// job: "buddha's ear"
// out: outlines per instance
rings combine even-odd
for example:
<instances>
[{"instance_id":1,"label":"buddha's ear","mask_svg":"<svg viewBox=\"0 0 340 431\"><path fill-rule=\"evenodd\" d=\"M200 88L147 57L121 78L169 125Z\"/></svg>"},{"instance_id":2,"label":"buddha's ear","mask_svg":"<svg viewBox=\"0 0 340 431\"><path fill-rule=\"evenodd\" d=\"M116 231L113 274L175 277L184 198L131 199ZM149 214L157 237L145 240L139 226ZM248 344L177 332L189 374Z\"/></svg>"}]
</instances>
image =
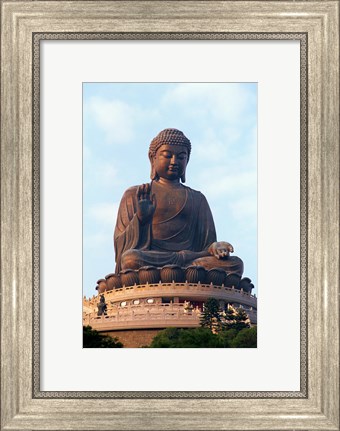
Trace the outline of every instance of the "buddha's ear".
<instances>
[{"instance_id":1,"label":"buddha's ear","mask_svg":"<svg viewBox=\"0 0 340 431\"><path fill-rule=\"evenodd\" d=\"M154 168L153 163L151 166L151 170L150 177L152 181L156 181L160 178L159 177L157 173Z\"/></svg>"},{"instance_id":2,"label":"buddha's ear","mask_svg":"<svg viewBox=\"0 0 340 431\"><path fill-rule=\"evenodd\" d=\"M188 163L190 155L190 153L188 153L187 156L187 160L186 165L184 169L184 171L181 177L180 178L182 183L185 183L186 181L186 167Z\"/></svg>"},{"instance_id":3,"label":"buddha's ear","mask_svg":"<svg viewBox=\"0 0 340 431\"><path fill-rule=\"evenodd\" d=\"M157 172L155 171L154 164L154 155L150 152L148 153L151 166L151 170L150 177L152 181L160 179L159 178Z\"/></svg>"}]
</instances>

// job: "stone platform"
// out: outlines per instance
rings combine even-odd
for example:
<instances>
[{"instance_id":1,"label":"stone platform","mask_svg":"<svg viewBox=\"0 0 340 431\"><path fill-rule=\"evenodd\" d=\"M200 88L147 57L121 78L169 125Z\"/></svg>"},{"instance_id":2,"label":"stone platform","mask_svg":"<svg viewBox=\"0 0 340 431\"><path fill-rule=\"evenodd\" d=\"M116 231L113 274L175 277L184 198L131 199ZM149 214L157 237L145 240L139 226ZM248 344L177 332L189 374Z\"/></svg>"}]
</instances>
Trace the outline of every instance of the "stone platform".
<instances>
[{"instance_id":1,"label":"stone platform","mask_svg":"<svg viewBox=\"0 0 340 431\"><path fill-rule=\"evenodd\" d=\"M169 327L191 328L200 327L200 318L204 302L209 298L214 298L219 301L222 309L226 308L228 304L237 307L242 307L248 315L251 324L257 324L257 299L255 295L231 287L217 286L212 284L188 283L160 283L154 284L135 285L104 292L89 299L84 298L83 305L83 325L89 325L95 330L102 332L134 330L161 329ZM106 315L97 316L98 304L102 294L107 305Z\"/></svg>"}]
</instances>

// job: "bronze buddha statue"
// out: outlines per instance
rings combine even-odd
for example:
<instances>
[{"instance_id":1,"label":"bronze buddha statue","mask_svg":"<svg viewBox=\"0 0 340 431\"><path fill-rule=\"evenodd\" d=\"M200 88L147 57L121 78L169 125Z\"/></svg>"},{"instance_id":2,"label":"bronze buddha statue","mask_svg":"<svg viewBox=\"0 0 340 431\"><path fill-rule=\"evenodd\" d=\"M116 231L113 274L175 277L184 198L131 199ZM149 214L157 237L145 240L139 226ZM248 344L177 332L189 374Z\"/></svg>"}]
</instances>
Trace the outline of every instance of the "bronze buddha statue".
<instances>
[{"instance_id":1,"label":"bronze buddha statue","mask_svg":"<svg viewBox=\"0 0 340 431\"><path fill-rule=\"evenodd\" d=\"M203 194L184 185L186 168L191 152L191 144L188 138L180 131L172 128L163 130L152 140L149 150L149 157L151 165L151 182L129 188L124 194L120 203L114 235L114 242L116 261L116 274L125 269L138 269L144 266L162 267L169 264L173 264L185 267L192 265L202 266L208 269L217 267L223 269L229 274L243 275L243 263L240 258L230 255L234 250L232 245L227 242L217 242L213 218L207 200Z\"/></svg>"}]
</instances>

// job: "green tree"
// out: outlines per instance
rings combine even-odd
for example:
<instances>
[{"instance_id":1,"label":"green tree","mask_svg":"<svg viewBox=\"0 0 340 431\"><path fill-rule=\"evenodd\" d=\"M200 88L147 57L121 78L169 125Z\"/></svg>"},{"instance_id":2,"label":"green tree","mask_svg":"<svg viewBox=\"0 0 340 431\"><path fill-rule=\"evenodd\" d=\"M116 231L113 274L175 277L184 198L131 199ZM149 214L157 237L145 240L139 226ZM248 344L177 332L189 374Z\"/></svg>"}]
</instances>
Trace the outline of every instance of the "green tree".
<instances>
[{"instance_id":1,"label":"green tree","mask_svg":"<svg viewBox=\"0 0 340 431\"><path fill-rule=\"evenodd\" d=\"M199 328L190 328L186 329L174 328L168 328L161 331L155 336L150 346L152 348L252 348L257 346L257 336L256 327L242 329L240 332L235 329L223 330L216 334L212 333L210 329L201 327Z\"/></svg>"},{"instance_id":2,"label":"green tree","mask_svg":"<svg viewBox=\"0 0 340 431\"><path fill-rule=\"evenodd\" d=\"M181 329L180 336L178 340L178 347L183 347L183 348L187 347L196 348L218 348L222 347L219 339L216 334L212 333L209 328L197 328L193 329Z\"/></svg>"},{"instance_id":3,"label":"green tree","mask_svg":"<svg viewBox=\"0 0 340 431\"><path fill-rule=\"evenodd\" d=\"M154 337L152 342L150 346L148 347L167 348L176 347L176 343L177 343L179 337L179 333L180 329L178 328L168 328L166 329L161 331Z\"/></svg>"},{"instance_id":4,"label":"green tree","mask_svg":"<svg viewBox=\"0 0 340 431\"><path fill-rule=\"evenodd\" d=\"M218 333L219 341L219 345L220 343L221 347L233 347L232 345L233 341L237 335L238 333L235 329L231 329L227 330L224 328L223 330Z\"/></svg>"},{"instance_id":5,"label":"green tree","mask_svg":"<svg viewBox=\"0 0 340 431\"><path fill-rule=\"evenodd\" d=\"M257 328L255 325L254 327L243 329L237 333L236 337L234 339L231 344L231 347L238 348L256 348L257 346Z\"/></svg>"},{"instance_id":6,"label":"green tree","mask_svg":"<svg viewBox=\"0 0 340 431\"><path fill-rule=\"evenodd\" d=\"M248 315L247 314L244 310L244 309L240 307L236 309L232 308L234 307L229 307L227 311L226 312L224 324L224 329L228 330L233 329L237 331L241 331L243 329L250 328L249 319Z\"/></svg>"},{"instance_id":7,"label":"green tree","mask_svg":"<svg viewBox=\"0 0 340 431\"><path fill-rule=\"evenodd\" d=\"M220 308L219 303L215 298L208 298L203 307L203 312L201 313L201 317L200 321L201 327L205 328L209 328L212 332L216 333L220 330L222 325L221 312Z\"/></svg>"},{"instance_id":8,"label":"green tree","mask_svg":"<svg viewBox=\"0 0 340 431\"><path fill-rule=\"evenodd\" d=\"M83 326L83 347L86 348L123 348L123 343L119 342L117 338L113 338L107 335L102 335L97 331L92 329L91 326Z\"/></svg>"},{"instance_id":9,"label":"green tree","mask_svg":"<svg viewBox=\"0 0 340 431\"><path fill-rule=\"evenodd\" d=\"M154 338L150 346L152 348L213 348L230 347L225 342L225 346L217 335L212 333L210 328L199 328L182 329L178 328L168 328L158 333Z\"/></svg>"}]
</instances>

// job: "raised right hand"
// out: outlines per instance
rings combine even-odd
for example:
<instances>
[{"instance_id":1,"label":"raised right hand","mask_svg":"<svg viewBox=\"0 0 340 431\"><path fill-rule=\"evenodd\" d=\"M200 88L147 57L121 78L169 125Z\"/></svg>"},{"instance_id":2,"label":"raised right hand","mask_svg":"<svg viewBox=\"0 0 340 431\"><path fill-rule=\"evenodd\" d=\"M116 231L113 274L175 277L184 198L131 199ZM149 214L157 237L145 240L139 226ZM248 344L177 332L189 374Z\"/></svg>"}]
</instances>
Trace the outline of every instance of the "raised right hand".
<instances>
[{"instance_id":1,"label":"raised right hand","mask_svg":"<svg viewBox=\"0 0 340 431\"><path fill-rule=\"evenodd\" d=\"M151 197L151 187L149 183L142 185L138 187L136 194L137 194L137 216L142 225L143 224L147 223L152 217L155 211L154 196Z\"/></svg>"}]
</instances>

